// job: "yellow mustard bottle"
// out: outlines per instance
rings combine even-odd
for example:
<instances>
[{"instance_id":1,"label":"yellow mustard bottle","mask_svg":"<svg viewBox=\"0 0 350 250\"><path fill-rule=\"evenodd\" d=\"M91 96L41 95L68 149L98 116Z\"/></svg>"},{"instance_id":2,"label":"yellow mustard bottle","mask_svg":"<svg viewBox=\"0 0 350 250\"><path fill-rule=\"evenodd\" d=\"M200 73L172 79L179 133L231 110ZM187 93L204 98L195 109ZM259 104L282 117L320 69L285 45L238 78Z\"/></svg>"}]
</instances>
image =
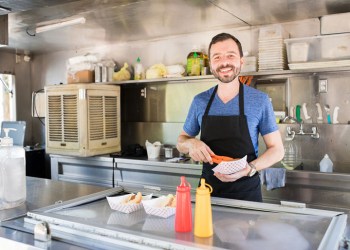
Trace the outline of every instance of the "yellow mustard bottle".
<instances>
[{"instance_id":1,"label":"yellow mustard bottle","mask_svg":"<svg viewBox=\"0 0 350 250\"><path fill-rule=\"evenodd\" d=\"M212 212L210 194L212 191L212 187L208 184L205 183L205 179L201 177L200 183L201 181L201 185L197 188L196 192L195 215L194 235L198 237L209 237L213 235Z\"/></svg>"}]
</instances>

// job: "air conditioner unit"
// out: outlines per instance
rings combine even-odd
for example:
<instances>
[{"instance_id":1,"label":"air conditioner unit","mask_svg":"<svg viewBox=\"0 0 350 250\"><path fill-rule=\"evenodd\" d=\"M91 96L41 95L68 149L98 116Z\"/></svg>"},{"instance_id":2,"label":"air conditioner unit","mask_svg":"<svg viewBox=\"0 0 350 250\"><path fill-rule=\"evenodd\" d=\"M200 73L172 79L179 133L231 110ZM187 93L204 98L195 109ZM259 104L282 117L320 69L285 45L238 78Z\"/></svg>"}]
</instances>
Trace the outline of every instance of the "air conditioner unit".
<instances>
[{"instance_id":1,"label":"air conditioner unit","mask_svg":"<svg viewBox=\"0 0 350 250\"><path fill-rule=\"evenodd\" d=\"M70 84L66 85L45 86L46 98L46 153L80 156L92 156L121 151L120 126L120 87L113 85L89 84Z\"/></svg>"}]
</instances>

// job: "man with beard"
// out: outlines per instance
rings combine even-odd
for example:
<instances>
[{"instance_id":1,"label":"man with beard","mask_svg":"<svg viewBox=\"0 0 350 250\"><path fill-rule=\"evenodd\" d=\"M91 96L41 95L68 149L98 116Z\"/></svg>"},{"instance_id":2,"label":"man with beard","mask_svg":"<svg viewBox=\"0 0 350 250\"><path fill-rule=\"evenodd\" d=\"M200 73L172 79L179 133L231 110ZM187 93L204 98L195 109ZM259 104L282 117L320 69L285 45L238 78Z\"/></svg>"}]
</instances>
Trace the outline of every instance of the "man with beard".
<instances>
[{"instance_id":1,"label":"man with beard","mask_svg":"<svg viewBox=\"0 0 350 250\"><path fill-rule=\"evenodd\" d=\"M178 138L177 148L181 152L189 155L193 160L203 162L202 178L205 178L206 182L212 186L213 190L212 196L253 201L262 201L261 186L258 171L269 167L283 158L284 150L281 136L276 123L272 105L267 94L239 82L238 76L244 62L242 48L238 39L228 33L222 33L213 37L208 50L211 72L219 81L218 85L195 96L191 106L182 131ZM213 172L212 168L216 166L212 159L213 155L227 156L233 158L241 158L247 155L247 163L244 169L233 174L227 175ZM266 145L266 151L258 157L258 138L260 132ZM194 137L201 132L200 140Z\"/></svg>"}]
</instances>

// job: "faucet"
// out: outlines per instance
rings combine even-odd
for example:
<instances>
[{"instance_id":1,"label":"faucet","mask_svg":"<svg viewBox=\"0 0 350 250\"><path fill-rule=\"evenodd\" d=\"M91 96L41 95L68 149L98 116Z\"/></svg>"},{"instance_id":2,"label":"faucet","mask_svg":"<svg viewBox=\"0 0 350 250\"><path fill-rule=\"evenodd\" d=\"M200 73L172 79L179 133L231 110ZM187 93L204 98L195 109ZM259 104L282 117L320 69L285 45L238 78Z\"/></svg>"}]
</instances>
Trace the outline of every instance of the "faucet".
<instances>
[{"instance_id":1,"label":"faucet","mask_svg":"<svg viewBox=\"0 0 350 250\"><path fill-rule=\"evenodd\" d=\"M303 121L301 120L299 121L295 118L291 116L286 116L282 121L282 123L285 123L286 120L290 120L296 122L298 125L299 123L299 130L298 134L304 134L303 127Z\"/></svg>"},{"instance_id":2,"label":"faucet","mask_svg":"<svg viewBox=\"0 0 350 250\"><path fill-rule=\"evenodd\" d=\"M287 130L286 137L287 140L293 140L295 135L310 135L312 138L317 139L321 136L319 134L317 131L317 127L312 127L312 132L304 132L303 127L303 120L299 121L293 117L289 116L286 116L282 121L282 123L285 123L286 120L290 120L295 122L299 124L299 130L297 133L294 131L292 129L289 125L286 129Z\"/></svg>"}]
</instances>

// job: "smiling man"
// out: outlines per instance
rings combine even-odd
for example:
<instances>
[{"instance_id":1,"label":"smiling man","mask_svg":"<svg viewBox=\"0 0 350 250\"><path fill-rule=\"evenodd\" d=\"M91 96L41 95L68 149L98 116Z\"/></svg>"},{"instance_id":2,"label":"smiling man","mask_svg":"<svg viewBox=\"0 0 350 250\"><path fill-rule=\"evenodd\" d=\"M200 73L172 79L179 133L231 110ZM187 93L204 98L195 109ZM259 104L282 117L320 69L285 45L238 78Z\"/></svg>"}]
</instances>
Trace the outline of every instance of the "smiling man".
<instances>
[{"instance_id":1,"label":"smiling man","mask_svg":"<svg viewBox=\"0 0 350 250\"><path fill-rule=\"evenodd\" d=\"M253 201L262 201L261 186L258 171L269 167L283 158L284 152L281 136L276 123L272 105L267 94L245 85L239 82L239 75L244 61L242 47L238 39L228 33L222 33L213 37L208 49L211 73L220 81L218 85L195 96L191 106L182 131L178 138L177 148L180 152L188 154L193 160L203 162L202 176L213 188L212 196ZM226 175L218 173L214 173L212 169L217 165L212 160L212 155L228 156L234 158L241 158L247 155L247 163L245 169L230 175ZM260 132L266 145L266 151L258 157L258 138ZM200 139L194 138L201 132Z\"/></svg>"}]
</instances>

